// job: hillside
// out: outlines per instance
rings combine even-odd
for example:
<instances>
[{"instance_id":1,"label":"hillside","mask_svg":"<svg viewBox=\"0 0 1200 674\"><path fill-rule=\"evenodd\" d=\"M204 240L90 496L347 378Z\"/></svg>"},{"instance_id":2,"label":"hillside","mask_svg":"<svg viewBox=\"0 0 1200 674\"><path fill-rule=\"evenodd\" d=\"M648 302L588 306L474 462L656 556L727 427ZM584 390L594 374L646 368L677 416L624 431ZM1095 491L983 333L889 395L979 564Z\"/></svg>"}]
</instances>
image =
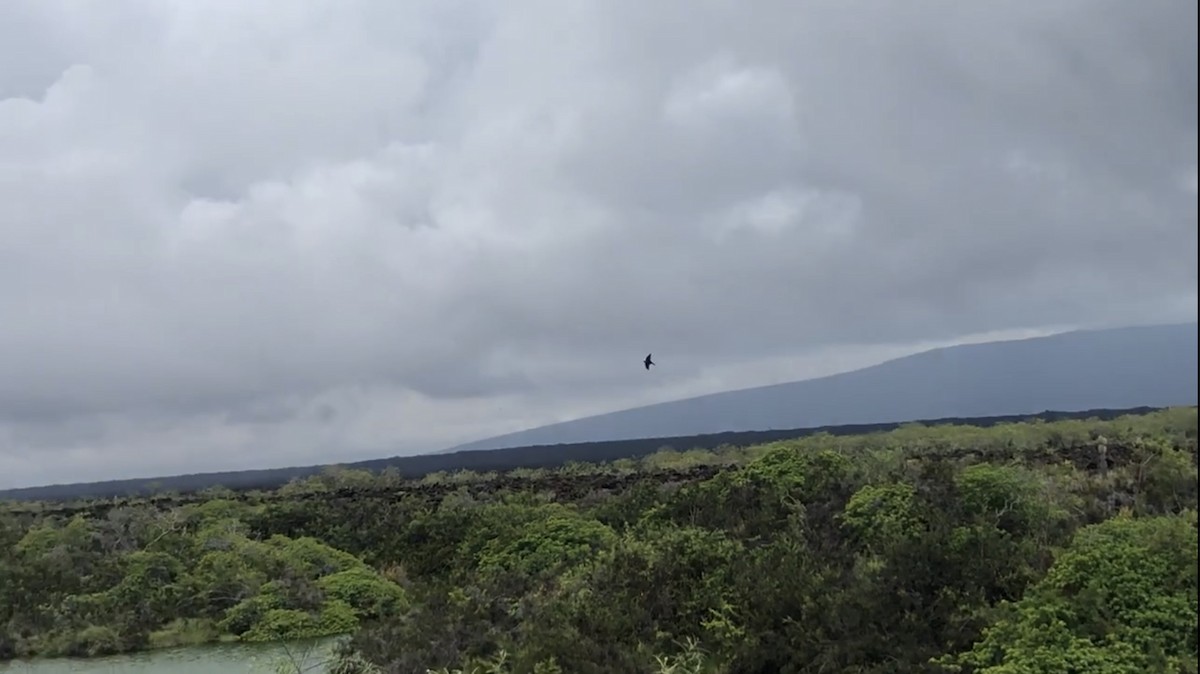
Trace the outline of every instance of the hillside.
<instances>
[{"instance_id":1,"label":"hillside","mask_svg":"<svg viewBox=\"0 0 1200 674\"><path fill-rule=\"evenodd\" d=\"M535 445L489 450L468 450L411 456L397 456L335 465L348 469L378 472L393 468L406 478L421 478L435 473L465 471L483 472L557 468L573 462L597 463L640 458L666 447L682 450L712 450L727 446L742 446L808 437L819 434L842 436L893 431L902 423L882 423L757 431L730 431L699 435L644 438L551 445ZM167 492L192 493L215 487L222 487L239 491L277 488L292 480L318 475L332 464L217 472L48 485L0 490L0 500L27 501L59 501L122 497ZM1123 409L1101 409L1067 412L1045 411L1036 414L981 417L904 420L929 426L966 425L984 428L999 424L1037 420L1055 421L1092 419L1106 421L1126 415L1153 413L1161 408L1138 407Z\"/></svg>"},{"instance_id":2,"label":"hillside","mask_svg":"<svg viewBox=\"0 0 1200 674\"><path fill-rule=\"evenodd\" d=\"M390 466L409 478L453 470L498 471L520 468L553 468L573 461L598 462L645 456L664 446L706 449L798 438L822 432L838 435L891 430L903 422L983 425L1028 419L1112 418L1118 414L1175 406L1191 406L1197 403L1197 324L1187 324L1066 333L1049 337L937 349L852 372L817 379L711 395L596 416L474 442L439 453L389 457L352 463L345 466L379 472ZM236 489L268 489L321 472L325 465L312 465L54 485L0 490L0 499L20 500L102 498L167 490L187 492L220 486Z\"/></svg>"},{"instance_id":3,"label":"hillside","mask_svg":"<svg viewBox=\"0 0 1200 674\"><path fill-rule=\"evenodd\" d=\"M641 407L554 424L459 445L448 451L704 434L726 431L777 429L896 422L917 419L960 418L1031 414L1046 410L1066 411L1190 405L1197 403L1197 323L1068 332L1045 337L940 348L850 372L815 379L719 393Z\"/></svg>"}]
</instances>

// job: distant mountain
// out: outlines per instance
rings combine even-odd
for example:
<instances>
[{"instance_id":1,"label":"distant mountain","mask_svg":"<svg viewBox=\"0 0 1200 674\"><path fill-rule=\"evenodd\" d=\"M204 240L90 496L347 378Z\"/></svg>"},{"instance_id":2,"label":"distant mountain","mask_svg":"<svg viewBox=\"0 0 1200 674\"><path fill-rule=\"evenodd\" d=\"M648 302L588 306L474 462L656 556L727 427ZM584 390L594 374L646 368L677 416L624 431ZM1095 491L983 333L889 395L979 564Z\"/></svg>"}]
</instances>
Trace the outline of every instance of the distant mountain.
<instances>
[{"instance_id":1,"label":"distant mountain","mask_svg":"<svg viewBox=\"0 0 1200 674\"><path fill-rule=\"evenodd\" d=\"M713 394L572 420L459 445L446 452L715 433L725 431L782 429L898 422L907 420L1030 414L1046 410L1066 411L1195 405L1197 401L1197 323L1065 332L1045 337L965 345L935 349L855 371L815 379Z\"/></svg>"},{"instance_id":2,"label":"distant mountain","mask_svg":"<svg viewBox=\"0 0 1200 674\"><path fill-rule=\"evenodd\" d=\"M724 446L747 446L810 436L819 433L841 436L892 431L902 423L881 423L775 430L728 432L689 436L663 437L464 451L383 458L338 465L346 468L378 472L395 467L405 478L417 479L434 472L468 470L477 472L506 471L516 468L556 468L571 462L598 463L646 456L666 447L677 449L714 449ZM321 473L327 465L312 465L277 468L179 475L155 478L141 478L49 485L0 490L0 500L27 501L35 500L54 501L153 495L172 490L184 494L219 486L235 490L274 489L295 478L304 478ZM1072 419L1112 420L1123 416L1148 414L1160 408L1138 407L1123 409L1100 409L1064 412L1046 410L1035 414L971 418L918 419L904 420L930 426L952 424L981 427L1040 419L1048 422Z\"/></svg>"},{"instance_id":3,"label":"distant mountain","mask_svg":"<svg viewBox=\"0 0 1200 674\"><path fill-rule=\"evenodd\" d=\"M987 425L1033 419L1112 418L1128 413L1145 413L1154 408L1197 405L1197 324L1193 324L1071 332L1049 337L944 348L829 377L710 395L581 419L484 440L437 453L353 462L344 467L378 471L392 466L411 479L442 470L500 471L520 467L557 467L570 461L601 462L647 455L666 445L681 449L756 444L826 432L841 435L890 430L905 422ZM0 490L0 500L60 500L113 497L173 490L187 493L219 485L233 489L269 489L320 472L325 466L316 465L53 485Z\"/></svg>"}]
</instances>

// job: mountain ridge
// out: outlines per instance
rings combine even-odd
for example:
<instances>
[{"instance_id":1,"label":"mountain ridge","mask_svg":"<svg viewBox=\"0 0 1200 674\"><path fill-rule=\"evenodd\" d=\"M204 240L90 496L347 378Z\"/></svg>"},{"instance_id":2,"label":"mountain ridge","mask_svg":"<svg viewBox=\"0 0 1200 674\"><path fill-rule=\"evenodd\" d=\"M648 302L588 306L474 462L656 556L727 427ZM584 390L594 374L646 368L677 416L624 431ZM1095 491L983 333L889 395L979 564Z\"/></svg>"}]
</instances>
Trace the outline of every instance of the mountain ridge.
<instances>
[{"instance_id":1,"label":"mountain ridge","mask_svg":"<svg viewBox=\"0 0 1200 674\"><path fill-rule=\"evenodd\" d=\"M406 479L418 479L432 473L468 470L476 472L505 471L517 468L557 468L571 462L602 463L621 459L642 457L666 448L681 450L713 450L723 446L747 446L824 434L839 436L886 432L911 424L930 426L953 425L984 427L1007 423L1026 423L1034 421L1092 420L1107 421L1126 416L1144 415L1168 408L1141 406L1132 408L1067 411L1044 410L1036 413L965 418L914 419L898 422L752 431L731 431L689 436L666 436L620 440L459 451L451 454L431 453L336 463L114 479L100 481L46 484L37 486L0 489L0 501L51 501L155 495L170 491L189 493L217 487L239 491L276 488L293 479L301 479L318 474L331 467L379 472L388 468L397 468Z\"/></svg>"},{"instance_id":2,"label":"mountain ridge","mask_svg":"<svg viewBox=\"0 0 1200 674\"><path fill-rule=\"evenodd\" d=\"M588 416L476 440L444 449L437 453L522 446L708 433L723 431L891 422L919 418L977 417L1045 411L1196 404L1197 322L1066 331L1046 336L957 345L930 349L862 368L815 378L723 391ZM995 384L1007 384L1009 390L995 396ZM922 382L938 384L942 391L927 386L921 391Z\"/></svg>"},{"instance_id":3,"label":"mountain ridge","mask_svg":"<svg viewBox=\"0 0 1200 674\"><path fill-rule=\"evenodd\" d=\"M664 446L710 449L723 444L755 444L825 432L840 434L885 431L907 423L961 423L979 425L1037 419L1102 418L1171 407L1195 407L1197 395L1197 323L1070 331L1050 336L943 347L893 359L877 365L823 377L715 393L597 415L467 443L443 451L350 462L121 479L0 489L0 500L60 500L146 494L167 490L196 491L220 485L232 489L266 489L337 466L376 471L395 466L407 478L452 470L499 471L520 467L550 468L572 461L601 462L646 455ZM703 421L686 428L665 426L654 418L657 411L695 405L686 421ZM575 441L560 430L583 425L583 436L599 418L602 432ZM731 400L741 401L741 419L719 414L716 403ZM807 403L793 395L773 395L798 391L810 397ZM512 438L519 443L487 447ZM999 395L988 389L1002 383ZM624 424L632 413L636 423Z\"/></svg>"}]
</instances>

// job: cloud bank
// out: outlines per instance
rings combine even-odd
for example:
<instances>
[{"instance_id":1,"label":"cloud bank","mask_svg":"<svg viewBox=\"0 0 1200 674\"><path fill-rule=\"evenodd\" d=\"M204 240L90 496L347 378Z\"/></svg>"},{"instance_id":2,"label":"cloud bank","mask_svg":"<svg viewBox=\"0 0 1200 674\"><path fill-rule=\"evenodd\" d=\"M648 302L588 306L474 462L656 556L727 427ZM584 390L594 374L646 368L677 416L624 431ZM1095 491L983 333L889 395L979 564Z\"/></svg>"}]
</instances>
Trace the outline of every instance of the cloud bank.
<instances>
[{"instance_id":1,"label":"cloud bank","mask_svg":"<svg viewBox=\"0 0 1200 674\"><path fill-rule=\"evenodd\" d=\"M0 486L332 461L430 450L486 435L671 397L814 375L984 333L1196 319L1197 8L1172 0L954 4L927 0L890 4L712 0L524 2L340 0L80 3L13 0L0 9ZM651 349L662 363L649 379L638 363Z\"/></svg>"}]
</instances>

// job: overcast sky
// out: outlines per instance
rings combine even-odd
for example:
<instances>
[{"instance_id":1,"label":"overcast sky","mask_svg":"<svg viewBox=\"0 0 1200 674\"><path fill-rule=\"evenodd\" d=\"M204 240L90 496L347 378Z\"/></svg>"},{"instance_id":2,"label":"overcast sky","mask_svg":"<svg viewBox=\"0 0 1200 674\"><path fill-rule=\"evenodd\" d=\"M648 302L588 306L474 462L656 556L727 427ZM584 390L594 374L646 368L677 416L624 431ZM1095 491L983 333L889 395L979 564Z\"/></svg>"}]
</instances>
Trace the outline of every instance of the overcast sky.
<instances>
[{"instance_id":1,"label":"overcast sky","mask_svg":"<svg viewBox=\"0 0 1200 674\"><path fill-rule=\"evenodd\" d=\"M826 374L944 343L1083 326L1195 320L1197 296L1197 4L1178 0L933 1L667 0L208 0L0 1L0 486L343 461L421 451L578 416L695 394ZM648 350L661 365L648 375L639 363Z\"/></svg>"}]
</instances>

